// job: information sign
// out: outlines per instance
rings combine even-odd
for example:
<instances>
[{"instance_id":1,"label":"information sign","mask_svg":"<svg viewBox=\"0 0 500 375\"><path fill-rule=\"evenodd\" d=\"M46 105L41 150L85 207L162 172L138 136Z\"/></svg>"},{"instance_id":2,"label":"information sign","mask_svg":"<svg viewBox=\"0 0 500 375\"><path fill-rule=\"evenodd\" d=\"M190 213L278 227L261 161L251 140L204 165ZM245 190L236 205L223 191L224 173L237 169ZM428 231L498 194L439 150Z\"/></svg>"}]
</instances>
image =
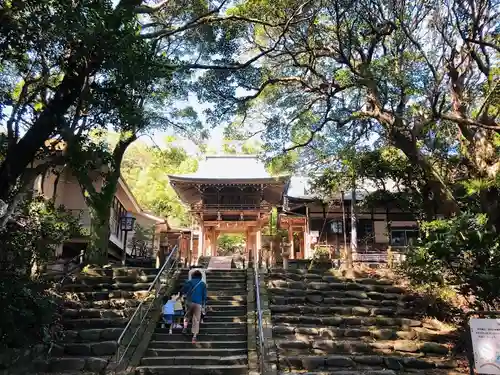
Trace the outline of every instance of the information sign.
<instances>
[{"instance_id":1,"label":"information sign","mask_svg":"<svg viewBox=\"0 0 500 375\"><path fill-rule=\"evenodd\" d=\"M470 321L470 327L472 343L472 347L474 356L474 365L477 373L482 374L500 375L500 319L482 319L472 318Z\"/></svg>"}]
</instances>

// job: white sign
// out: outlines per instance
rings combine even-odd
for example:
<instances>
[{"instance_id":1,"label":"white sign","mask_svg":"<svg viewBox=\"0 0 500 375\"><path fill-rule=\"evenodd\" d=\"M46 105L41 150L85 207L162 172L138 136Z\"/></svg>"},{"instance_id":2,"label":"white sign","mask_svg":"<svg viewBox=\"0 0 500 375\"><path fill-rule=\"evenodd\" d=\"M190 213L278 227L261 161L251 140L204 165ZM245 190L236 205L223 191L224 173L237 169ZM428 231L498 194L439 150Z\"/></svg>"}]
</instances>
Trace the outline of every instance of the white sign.
<instances>
[{"instance_id":1,"label":"white sign","mask_svg":"<svg viewBox=\"0 0 500 375\"><path fill-rule=\"evenodd\" d=\"M500 375L500 319L474 319L470 319L470 327L475 366L477 373L482 374Z\"/></svg>"},{"instance_id":2,"label":"white sign","mask_svg":"<svg viewBox=\"0 0 500 375\"><path fill-rule=\"evenodd\" d=\"M319 231L310 231L310 236L313 237L319 237Z\"/></svg>"}]
</instances>

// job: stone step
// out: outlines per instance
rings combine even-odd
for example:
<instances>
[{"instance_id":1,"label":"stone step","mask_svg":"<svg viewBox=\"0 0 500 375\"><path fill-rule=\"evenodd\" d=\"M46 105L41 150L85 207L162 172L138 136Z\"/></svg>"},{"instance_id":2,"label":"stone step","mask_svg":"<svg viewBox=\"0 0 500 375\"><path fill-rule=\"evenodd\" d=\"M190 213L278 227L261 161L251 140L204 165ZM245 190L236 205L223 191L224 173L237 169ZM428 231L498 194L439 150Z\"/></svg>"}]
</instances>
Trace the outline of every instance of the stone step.
<instances>
[{"instance_id":1,"label":"stone step","mask_svg":"<svg viewBox=\"0 0 500 375\"><path fill-rule=\"evenodd\" d=\"M235 295L237 294L227 295L211 295L209 291L208 300L223 301L239 301L246 302L247 300L247 293L243 294Z\"/></svg>"},{"instance_id":2,"label":"stone step","mask_svg":"<svg viewBox=\"0 0 500 375\"><path fill-rule=\"evenodd\" d=\"M77 301L67 300L63 302L63 307L69 309L113 309L136 308L140 304L141 300L133 299L114 298L112 299L108 299L92 301Z\"/></svg>"},{"instance_id":3,"label":"stone step","mask_svg":"<svg viewBox=\"0 0 500 375\"><path fill-rule=\"evenodd\" d=\"M355 370L374 369L379 370L388 369L396 371L407 371L441 369L454 369L458 364L454 361L435 359L394 356L370 355L355 355L351 356L347 355L331 355L316 355L280 356L279 361L280 369L292 371L295 370L307 370L311 371L328 369L333 372L332 370L350 369Z\"/></svg>"},{"instance_id":4,"label":"stone step","mask_svg":"<svg viewBox=\"0 0 500 375\"><path fill-rule=\"evenodd\" d=\"M103 276L93 275L79 274L67 279L66 284L82 284L92 286L102 284L129 283L149 283L153 282L156 277L156 274L144 275L137 275L115 276Z\"/></svg>"},{"instance_id":5,"label":"stone step","mask_svg":"<svg viewBox=\"0 0 500 375\"><path fill-rule=\"evenodd\" d=\"M394 283L394 281L390 279L374 278L370 277L360 278L347 278L334 275L328 272L324 273L311 272L307 272L302 274L293 272L281 272L272 270L268 275L269 279L277 279L295 281L311 280L328 282L347 283L355 283L371 285L392 286Z\"/></svg>"},{"instance_id":6,"label":"stone step","mask_svg":"<svg viewBox=\"0 0 500 375\"><path fill-rule=\"evenodd\" d=\"M278 375L362 375L360 374L367 375L397 375L395 371L391 370L378 370L374 369L374 370L369 369L359 370L347 370L342 369L334 371L312 371L314 372L308 371L307 373L301 372L282 372Z\"/></svg>"},{"instance_id":7,"label":"stone step","mask_svg":"<svg viewBox=\"0 0 500 375\"><path fill-rule=\"evenodd\" d=\"M336 297L325 297L320 294L310 294L300 297L295 297L273 296L270 298L270 302L275 305L313 305L326 306L330 305L337 306L353 306L376 307L396 307L403 308L411 304L408 302L402 302L398 300L383 300L365 299L347 296L338 298Z\"/></svg>"},{"instance_id":8,"label":"stone step","mask_svg":"<svg viewBox=\"0 0 500 375\"><path fill-rule=\"evenodd\" d=\"M123 328L102 328L100 329L89 329L77 330L66 330L63 332L64 336L63 341L66 342L96 342L101 340L106 341L118 340L119 337L123 331Z\"/></svg>"},{"instance_id":9,"label":"stone step","mask_svg":"<svg viewBox=\"0 0 500 375\"><path fill-rule=\"evenodd\" d=\"M222 304L212 304L210 300L209 302L208 300L207 307L208 312L219 312L223 311L225 312L232 313L230 312L237 313L242 311L246 312L246 305L242 305ZM222 301L225 302L227 301Z\"/></svg>"},{"instance_id":10,"label":"stone step","mask_svg":"<svg viewBox=\"0 0 500 375\"><path fill-rule=\"evenodd\" d=\"M102 284L89 285L83 284L67 284L62 286L62 292L89 292L106 291L111 292L116 290L125 291L140 291L147 290L151 287L151 283L124 283Z\"/></svg>"},{"instance_id":11,"label":"stone step","mask_svg":"<svg viewBox=\"0 0 500 375\"><path fill-rule=\"evenodd\" d=\"M204 321L201 325L202 330L203 329L214 329L235 328L243 329L244 326L245 328L247 323L246 321L236 322L211 322L204 320ZM162 322L158 321L156 328L159 329L161 328ZM191 326L190 324L189 327Z\"/></svg>"},{"instance_id":12,"label":"stone step","mask_svg":"<svg viewBox=\"0 0 500 375\"><path fill-rule=\"evenodd\" d=\"M130 318L134 312L136 308L114 309L105 309L85 308L80 309L65 309L62 313L63 318L74 318L78 319L95 318Z\"/></svg>"},{"instance_id":13,"label":"stone step","mask_svg":"<svg viewBox=\"0 0 500 375\"><path fill-rule=\"evenodd\" d=\"M216 366L239 365L247 365L247 355L219 356L203 356L198 354L194 356L182 356L178 355L165 357L143 357L141 361L141 366L173 366L177 365L184 366L188 365L199 366Z\"/></svg>"},{"instance_id":14,"label":"stone step","mask_svg":"<svg viewBox=\"0 0 500 375\"><path fill-rule=\"evenodd\" d=\"M207 288L214 290L225 290L227 289L246 290L246 283L241 283L229 281L221 282L211 282L207 280Z\"/></svg>"},{"instance_id":15,"label":"stone step","mask_svg":"<svg viewBox=\"0 0 500 375\"><path fill-rule=\"evenodd\" d=\"M373 317L340 316L324 315L317 314L312 316L296 314L278 314L274 313L272 317L274 324L285 323L296 325L306 324L327 326L346 327L358 326L383 327L400 327L407 330L410 327L422 327L422 321L405 318L396 318L379 316Z\"/></svg>"},{"instance_id":16,"label":"stone step","mask_svg":"<svg viewBox=\"0 0 500 375\"><path fill-rule=\"evenodd\" d=\"M181 366L183 365L167 366L140 366L136 368L136 375L212 375L248 375L248 368L246 364L245 365L211 366L204 365L198 366L189 365Z\"/></svg>"},{"instance_id":17,"label":"stone step","mask_svg":"<svg viewBox=\"0 0 500 375\"><path fill-rule=\"evenodd\" d=\"M432 342L427 342L404 340L383 340L371 342L358 340L346 340L308 339L308 337L302 337L299 339L292 337L275 340L276 344L279 349L284 351L291 350L305 354L315 352L318 354L330 353L335 354L380 354L394 351L404 353L422 353L430 355L446 355L450 352L447 346Z\"/></svg>"},{"instance_id":18,"label":"stone step","mask_svg":"<svg viewBox=\"0 0 500 375\"><path fill-rule=\"evenodd\" d=\"M120 276L116 276L112 279L117 283L152 283L156 277L157 276L156 272L155 274L145 275L132 275Z\"/></svg>"},{"instance_id":19,"label":"stone step","mask_svg":"<svg viewBox=\"0 0 500 375\"><path fill-rule=\"evenodd\" d=\"M230 356L239 355L243 355L246 357L247 352L247 348L221 348L217 349L211 348L194 348L190 348L170 349L148 348L146 352L144 357L161 357L182 356L207 356L220 357L226 355Z\"/></svg>"},{"instance_id":20,"label":"stone step","mask_svg":"<svg viewBox=\"0 0 500 375\"><path fill-rule=\"evenodd\" d=\"M116 341L100 341L98 342L70 343L64 343L64 353L72 356L105 356L115 354L118 346Z\"/></svg>"},{"instance_id":21,"label":"stone step","mask_svg":"<svg viewBox=\"0 0 500 375\"><path fill-rule=\"evenodd\" d=\"M211 326L206 323L202 323L200 327L200 335L204 335L206 334L210 335L215 334L229 334L227 335L236 334L246 334L248 328L244 325L229 327ZM154 333L161 334L168 334L170 329L166 328L161 328L161 322L158 329L157 327ZM174 329L173 332L177 332L182 329Z\"/></svg>"},{"instance_id":22,"label":"stone step","mask_svg":"<svg viewBox=\"0 0 500 375\"><path fill-rule=\"evenodd\" d=\"M324 298L356 298L365 300L369 299L382 301L387 300L392 300L406 302L413 301L419 297L411 294L386 293L361 291L357 290L342 291L336 290L316 290L300 289L278 288L268 288L268 291L272 297L279 296L284 296L288 298L297 297L315 296L309 298L317 301L320 295Z\"/></svg>"},{"instance_id":23,"label":"stone step","mask_svg":"<svg viewBox=\"0 0 500 375\"><path fill-rule=\"evenodd\" d=\"M309 371L305 372L301 371L294 371L278 372L279 375L400 375L420 374L431 375L463 375L468 373L461 368L459 373L456 368L454 372L453 370L436 368L431 370L416 370L412 369L408 371L396 371L388 369L381 369L366 367L352 369L338 368L331 371Z\"/></svg>"},{"instance_id":24,"label":"stone step","mask_svg":"<svg viewBox=\"0 0 500 375\"><path fill-rule=\"evenodd\" d=\"M123 276L141 276L156 275L160 271L156 268L151 268L129 267L118 267L114 268L96 268L87 270L84 274L91 276L106 276L110 277Z\"/></svg>"},{"instance_id":25,"label":"stone step","mask_svg":"<svg viewBox=\"0 0 500 375\"><path fill-rule=\"evenodd\" d=\"M351 338L370 337L376 340L393 340L397 339L429 341L441 343L454 340L457 336L456 332L452 331L444 331L442 332L432 331L424 327L406 327L406 330L402 330L401 327L394 327L386 326L382 329L375 326L366 326L359 328L340 328L334 327L313 325L309 326L299 325L301 326L287 325L273 325L273 336L280 337L294 335L298 336L307 335L313 337L322 337L326 339L333 338Z\"/></svg>"},{"instance_id":26,"label":"stone step","mask_svg":"<svg viewBox=\"0 0 500 375\"><path fill-rule=\"evenodd\" d=\"M240 316L234 316L216 315L208 313L207 314L204 319L205 324L206 323L242 323L242 322L246 323L247 319L246 314L244 314Z\"/></svg>"},{"instance_id":27,"label":"stone step","mask_svg":"<svg viewBox=\"0 0 500 375\"><path fill-rule=\"evenodd\" d=\"M221 300L214 299L217 298L213 296L207 299L207 305L216 307L217 306L231 306L235 307L246 306L246 301L234 300L227 299Z\"/></svg>"},{"instance_id":28,"label":"stone step","mask_svg":"<svg viewBox=\"0 0 500 375\"><path fill-rule=\"evenodd\" d=\"M224 349L228 348L233 349L246 349L248 344L246 337L239 341L229 341L233 338L230 336L226 336L226 340L217 340L211 341L200 335L196 344L192 345L190 337L183 337L179 340L179 335L173 336L175 335L162 335L159 337L155 333L147 349L173 349L177 350L192 349ZM159 340L160 337L163 340Z\"/></svg>"},{"instance_id":29,"label":"stone step","mask_svg":"<svg viewBox=\"0 0 500 375\"><path fill-rule=\"evenodd\" d=\"M271 313L276 314L290 313L303 314L333 315L358 316L370 316L375 317L380 316L395 317L393 316L406 317L410 317L414 315L414 311L409 309L405 310L394 307L375 307L353 306L321 306L299 305L270 305Z\"/></svg>"},{"instance_id":30,"label":"stone step","mask_svg":"<svg viewBox=\"0 0 500 375\"><path fill-rule=\"evenodd\" d=\"M40 360L33 361L34 367L37 373L45 372L71 374L83 374L88 373L92 374L99 373L105 369L109 362L109 356L101 357L89 357L53 356L48 361Z\"/></svg>"},{"instance_id":31,"label":"stone step","mask_svg":"<svg viewBox=\"0 0 500 375\"><path fill-rule=\"evenodd\" d=\"M225 286L230 285L235 288L239 288L243 289L246 288L246 279L240 278L242 279L211 279L207 278L207 282L206 283L208 288L217 289L220 287L224 288ZM176 281L176 286L181 287L187 280L187 278L185 278L179 277Z\"/></svg>"},{"instance_id":32,"label":"stone step","mask_svg":"<svg viewBox=\"0 0 500 375\"><path fill-rule=\"evenodd\" d=\"M247 339L246 333L231 334L217 333L205 333L200 329L199 337L199 341L243 341ZM183 335L183 334L179 332L174 332L173 334L169 334L153 333L153 340L158 341L176 341L191 340L191 331L189 330L187 335Z\"/></svg>"},{"instance_id":33,"label":"stone step","mask_svg":"<svg viewBox=\"0 0 500 375\"><path fill-rule=\"evenodd\" d=\"M112 328L123 327L127 324L128 320L127 318L95 318L93 319L63 319L62 324L65 329L76 330L96 328Z\"/></svg>"},{"instance_id":34,"label":"stone step","mask_svg":"<svg viewBox=\"0 0 500 375\"><path fill-rule=\"evenodd\" d=\"M241 318L239 319L246 318L246 316L247 312L246 307L242 306L236 307L232 307L230 311L230 309L217 309L218 306L212 306L211 309L207 310L206 314L206 318L220 318L218 317ZM208 320L211 321L215 321L213 320Z\"/></svg>"},{"instance_id":35,"label":"stone step","mask_svg":"<svg viewBox=\"0 0 500 375\"><path fill-rule=\"evenodd\" d=\"M403 288L391 285L382 285L364 284L353 282L337 282L315 281L295 281L275 280L271 280L267 283L269 288L282 288L298 290L335 291L343 291L352 290L370 292L389 293L402 294L407 291Z\"/></svg>"},{"instance_id":36,"label":"stone step","mask_svg":"<svg viewBox=\"0 0 500 375\"><path fill-rule=\"evenodd\" d=\"M79 292L69 293L71 292L66 293L66 298L70 300L83 301L99 301L115 299L138 299L140 300L146 298L149 292L148 293L146 288L145 290L131 291L118 290L108 291Z\"/></svg>"},{"instance_id":37,"label":"stone step","mask_svg":"<svg viewBox=\"0 0 500 375\"><path fill-rule=\"evenodd\" d=\"M219 290L215 290L209 287L208 290L208 296L209 298L219 296L223 297L234 296L242 297L242 296L246 297L247 293L246 289L233 290L229 289Z\"/></svg>"},{"instance_id":38,"label":"stone step","mask_svg":"<svg viewBox=\"0 0 500 375\"><path fill-rule=\"evenodd\" d=\"M206 272L206 276L207 282L215 280L242 280L246 282L247 277L246 273L232 273L226 274L228 273L222 273ZM180 278L184 280L188 278L188 273L181 273L183 272L179 273Z\"/></svg>"}]
</instances>

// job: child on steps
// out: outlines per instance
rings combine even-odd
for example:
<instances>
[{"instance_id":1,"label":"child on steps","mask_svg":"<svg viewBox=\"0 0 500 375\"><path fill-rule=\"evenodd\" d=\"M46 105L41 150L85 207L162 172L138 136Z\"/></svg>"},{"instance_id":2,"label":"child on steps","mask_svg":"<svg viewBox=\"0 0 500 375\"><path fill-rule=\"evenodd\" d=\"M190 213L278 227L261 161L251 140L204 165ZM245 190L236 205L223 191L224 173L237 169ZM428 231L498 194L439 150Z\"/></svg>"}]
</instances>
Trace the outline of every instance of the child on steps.
<instances>
[{"instance_id":1,"label":"child on steps","mask_svg":"<svg viewBox=\"0 0 500 375\"><path fill-rule=\"evenodd\" d=\"M180 294L172 294L168 300L165 303L163 307L163 321L162 328L165 328L165 324L169 324L169 334L173 334L173 328L182 328L181 321L182 317L184 316L184 312L181 300L180 299Z\"/></svg>"}]
</instances>

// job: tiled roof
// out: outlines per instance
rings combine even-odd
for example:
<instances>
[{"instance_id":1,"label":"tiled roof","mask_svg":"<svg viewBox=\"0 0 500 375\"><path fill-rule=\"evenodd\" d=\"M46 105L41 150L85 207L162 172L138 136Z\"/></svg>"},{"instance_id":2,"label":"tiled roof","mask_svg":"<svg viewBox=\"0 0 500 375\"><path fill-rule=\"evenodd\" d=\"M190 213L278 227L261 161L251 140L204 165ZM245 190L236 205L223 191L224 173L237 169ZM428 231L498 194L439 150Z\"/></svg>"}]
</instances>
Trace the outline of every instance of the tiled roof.
<instances>
[{"instance_id":1,"label":"tiled roof","mask_svg":"<svg viewBox=\"0 0 500 375\"><path fill-rule=\"evenodd\" d=\"M273 178L265 169L265 164L254 155L223 155L221 156L207 156L199 163L197 171L193 173L184 175L171 175L170 178L177 178L197 180L209 179L210 180L250 180L254 179L259 180Z\"/></svg>"}]
</instances>

